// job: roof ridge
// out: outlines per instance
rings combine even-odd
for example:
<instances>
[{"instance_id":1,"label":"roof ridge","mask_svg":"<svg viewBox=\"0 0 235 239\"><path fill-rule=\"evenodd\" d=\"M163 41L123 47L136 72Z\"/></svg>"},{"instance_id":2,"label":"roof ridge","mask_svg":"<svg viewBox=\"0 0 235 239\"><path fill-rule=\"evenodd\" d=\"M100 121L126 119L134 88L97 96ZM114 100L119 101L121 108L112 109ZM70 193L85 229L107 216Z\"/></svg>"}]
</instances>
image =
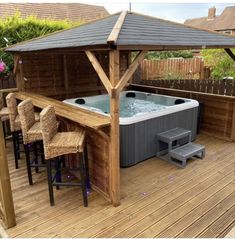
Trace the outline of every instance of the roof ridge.
<instances>
[{"instance_id":1,"label":"roof ridge","mask_svg":"<svg viewBox=\"0 0 235 239\"><path fill-rule=\"evenodd\" d=\"M125 20L126 14L127 16L128 11L124 10L125 11L122 11L113 28L110 34L107 39L107 43L110 44L116 44L120 31Z\"/></svg>"}]
</instances>

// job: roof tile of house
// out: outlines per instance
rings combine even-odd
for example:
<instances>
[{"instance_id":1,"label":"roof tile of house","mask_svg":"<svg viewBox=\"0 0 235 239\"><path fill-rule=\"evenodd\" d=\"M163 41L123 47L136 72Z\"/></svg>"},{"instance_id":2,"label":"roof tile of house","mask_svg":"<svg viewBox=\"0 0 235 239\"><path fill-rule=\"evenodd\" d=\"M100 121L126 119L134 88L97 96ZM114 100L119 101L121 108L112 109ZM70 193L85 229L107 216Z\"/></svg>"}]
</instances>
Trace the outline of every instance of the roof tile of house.
<instances>
[{"instance_id":1,"label":"roof tile of house","mask_svg":"<svg viewBox=\"0 0 235 239\"><path fill-rule=\"evenodd\" d=\"M231 30L235 29L235 6L230 6L232 7L226 7L222 13L221 15L217 16L213 19L208 19L208 17L204 17L191 19L187 19L185 22L186 25L207 29L219 31L226 30Z\"/></svg>"},{"instance_id":2,"label":"roof tile of house","mask_svg":"<svg viewBox=\"0 0 235 239\"><path fill-rule=\"evenodd\" d=\"M98 6L78 3L0 3L0 17L12 16L18 11L20 12L22 17L26 17L30 15L33 15L43 19L47 18L51 18L57 20L68 19L72 21L90 21L105 17L109 15L106 9L102 6Z\"/></svg>"}]
</instances>

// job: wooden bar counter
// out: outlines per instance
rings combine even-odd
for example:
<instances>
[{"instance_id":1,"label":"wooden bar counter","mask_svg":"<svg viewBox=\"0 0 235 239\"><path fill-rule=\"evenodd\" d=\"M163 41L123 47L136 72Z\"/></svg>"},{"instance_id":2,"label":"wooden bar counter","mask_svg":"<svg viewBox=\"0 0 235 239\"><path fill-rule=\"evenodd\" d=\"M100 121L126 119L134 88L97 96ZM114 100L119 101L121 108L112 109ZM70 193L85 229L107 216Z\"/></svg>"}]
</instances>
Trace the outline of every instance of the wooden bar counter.
<instances>
[{"instance_id":1,"label":"wooden bar counter","mask_svg":"<svg viewBox=\"0 0 235 239\"><path fill-rule=\"evenodd\" d=\"M111 176L109 152L110 148L110 138L109 134L110 118L107 116L100 115L96 113L70 105L54 99L37 94L32 93L20 92L16 92L15 95L18 100L32 99L32 101L35 107L42 109L49 105L54 106L56 114L61 123L63 130L72 131L77 131L75 130L81 127L84 127L87 133L88 154L89 162L90 179L92 185L92 189L96 191L106 198L107 200L112 201L110 190L110 182Z\"/></svg>"}]
</instances>

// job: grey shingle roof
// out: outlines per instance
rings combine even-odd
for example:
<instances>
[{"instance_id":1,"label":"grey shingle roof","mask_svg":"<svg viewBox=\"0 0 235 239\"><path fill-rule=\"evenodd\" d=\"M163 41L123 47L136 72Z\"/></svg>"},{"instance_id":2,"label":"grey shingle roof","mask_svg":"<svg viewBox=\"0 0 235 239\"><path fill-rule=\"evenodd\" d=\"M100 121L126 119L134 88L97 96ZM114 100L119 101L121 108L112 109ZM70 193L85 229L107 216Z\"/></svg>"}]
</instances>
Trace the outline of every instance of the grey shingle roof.
<instances>
[{"instance_id":1,"label":"grey shingle roof","mask_svg":"<svg viewBox=\"0 0 235 239\"><path fill-rule=\"evenodd\" d=\"M118 38L117 45L142 45L177 46L206 46L229 45L231 44L235 46L235 37L227 36L220 34L203 30L190 27L183 24L176 23L164 20L142 15L136 14L128 14L126 17L120 33Z\"/></svg>"},{"instance_id":2,"label":"grey shingle roof","mask_svg":"<svg viewBox=\"0 0 235 239\"><path fill-rule=\"evenodd\" d=\"M187 47L196 47L200 48L205 46L208 47L235 47L235 37L220 34L190 27L183 24L176 23L134 13L128 13L121 28L116 44L118 46L162 46L166 49L172 46ZM108 46L107 39L119 17L120 13L118 13L97 21L71 29L57 33L24 43L7 48L7 51L33 51L59 48L80 47L86 47L98 45L104 45Z\"/></svg>"}]
</instances>

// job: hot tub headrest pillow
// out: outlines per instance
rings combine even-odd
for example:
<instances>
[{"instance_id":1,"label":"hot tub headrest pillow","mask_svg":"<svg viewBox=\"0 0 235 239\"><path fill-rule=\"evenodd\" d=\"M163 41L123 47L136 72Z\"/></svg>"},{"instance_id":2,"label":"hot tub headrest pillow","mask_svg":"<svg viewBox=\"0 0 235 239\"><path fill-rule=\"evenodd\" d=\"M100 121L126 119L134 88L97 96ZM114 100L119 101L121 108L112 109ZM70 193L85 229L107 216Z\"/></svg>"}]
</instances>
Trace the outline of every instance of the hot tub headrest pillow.
<instances>
[{"instance_id":1,"label":"hot tub headrest pillow","mask_svg":"<svg viewBox=\"0 0 235 239\"><path fill-rule=\"evenodd\" d=\"M75 102L77 104L85 104L86 103L85 100L80 98L81 99L76 99Z\"/></svg>"},{"instance_id":2,"label":"hot tub headrest pillow","mask_svg":"<svg viewBox=\"0 0 235 239\"><path fill-rule=\"evenodd\" d=\"M136 96L137 95L133 92L128 92L127 94L126 92L126 97L129 98L135 98Z\"/></svg>"},{"instance_id":3,"label":"hot tub headrest pillow","mask_svg":"<svg viewBox=\"0 0 235 239\"><path fill-rule=\"evenodd\" d=\"M181 104L186 102L182 99L176 99L175 101L175 105Z\"/></svg>"}]
</instances>

